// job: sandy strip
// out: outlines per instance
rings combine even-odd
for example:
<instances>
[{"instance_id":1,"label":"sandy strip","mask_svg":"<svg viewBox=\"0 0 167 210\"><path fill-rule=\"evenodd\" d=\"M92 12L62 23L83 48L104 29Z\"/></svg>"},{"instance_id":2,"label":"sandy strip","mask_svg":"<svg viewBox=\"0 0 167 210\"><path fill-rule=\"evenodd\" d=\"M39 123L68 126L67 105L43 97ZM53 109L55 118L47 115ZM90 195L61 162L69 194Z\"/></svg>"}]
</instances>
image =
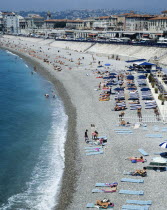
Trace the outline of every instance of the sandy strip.
<instances>
[{"instance_id":1,"label":"sandy strip","mask_svg":"<svg viewBox=\"0 0 167 210\"><path fill-rule=\"evenodd\" d=\"M38 57L47 57L52 62L56 60L61 60L64 64L60 64L63 70L60 72L53 70L52 64L43 63L41 59L37 69L43 72L55 85L64 102L69 119L69 125L67 141L65 146L66 166L63 178L62 187L60 195L59 204L56 209L62 210L66 209L77 210L85 209L86 204L90 202L94 202L98 199L108 198L116 204L114 209L119 210L125 204L127 199L153 200L153 204L150 209L166 210L167 206L164 195L166 190L165 185L167 176L166 172L160 173L152 171L148 171L148 177L144 177L145 184L124 183L120 182L121 178L125 178L123 171L133 171L147 165L153 156L154 157L153 153L161 151L158 145L163 139L154 139L146 138L144 134L156 133L153 129L154 124L148 124L148 130L144 132L142 128L133 130L133 134L118 134L113 130L118 128L118 112L111 111L114 105L114 98L107 102L100 102L98 99L99 93L96 89L101 79L96 79L94 74L91 69L96 69L99 59L102 64L110 62L113 65L112 68L120 71L124 69L126 64L121 61L108 60L108 57L99 57L93 55L96 60L92 65L88 65L92 62L92 54L81 53L60 49L43 46L41 53L38 45L30 42L21 42L15 39L15 47L10 43L9 47L13 47L18 50L20 45L23 49L23 43L29 49L38 51ZM85 156L84 147L87 146L84 140L84 133L85 129L89 129L89 137L91 134L90 124L95 124L99 134L108 136L108 143L103 155L89 156ZM119 183L117 192L112 194L94 193L90 191L95 188L95 182L104 182L106 183L115 182ZM147 163L140 163L134 164L125 159L130 156L138 156L142 155L137 151L141 147L151 155L147 157ZM130 190L144 190L144 196L130 195L124 195L118 194L119 189ZM128 109L125 115L135 116L136 112ZM152 110L143 110L143 114L153 114ZM39 61L39 58L34 57L33 53L27 57L33 56L33 60ZM18 54L27 55L24 50ZM159 123L159 129L166 126ZM77 65L79 57L81 64ZM72 57L73 62L69 61ZM166 137L165 132L162 136ZM128 179L133 177L126 176Z\"/></svg>"}]
</instances>

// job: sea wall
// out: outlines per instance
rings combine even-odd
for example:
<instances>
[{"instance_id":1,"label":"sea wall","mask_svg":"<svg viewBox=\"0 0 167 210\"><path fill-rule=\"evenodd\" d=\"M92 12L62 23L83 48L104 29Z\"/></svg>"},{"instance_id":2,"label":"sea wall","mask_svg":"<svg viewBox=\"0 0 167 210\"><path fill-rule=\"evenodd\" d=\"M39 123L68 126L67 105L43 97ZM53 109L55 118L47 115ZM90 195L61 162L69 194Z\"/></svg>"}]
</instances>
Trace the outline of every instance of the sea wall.
<instances>
[{"instance_id":1,"label":"sea wall","mask_svg":"<svg viewBox=\"0 0 167 210\"><path fill-rule=\"evenodd\" d=\"M51 47L61 48L63 49L67 49L79 52L88 52L92 54L96 53L96 54L104 56L112 56L110 57L111 59L114 55L114 59L118 56L120 60L139 59L143 58L155 63L154 58L157 57L158 59L158 63L160 64L167 65L167 48L152 47L144 46L139 46L110 44L104 44L98 43L94 44L89 42L84 42L64 41L60 41L52 39L45 39L36 38L24 37L4 36L7 38L14 39L18 39L22 41L24 41L38 43L41 45L47 45Z\"/></svg>"}]
</instances>

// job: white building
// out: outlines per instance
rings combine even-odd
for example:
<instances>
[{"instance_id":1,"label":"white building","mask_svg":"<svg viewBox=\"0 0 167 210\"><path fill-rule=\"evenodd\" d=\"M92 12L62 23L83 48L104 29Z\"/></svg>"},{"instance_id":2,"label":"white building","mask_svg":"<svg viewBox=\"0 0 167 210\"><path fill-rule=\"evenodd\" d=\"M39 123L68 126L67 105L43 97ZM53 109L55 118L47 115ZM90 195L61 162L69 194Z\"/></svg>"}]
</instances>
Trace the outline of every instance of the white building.
<instances>
[{"instance_id":1,"label":"white building","mask_svg":"<svg viewBox=\"0 0 167 210\"><path fill-rule=\"evenodd\" d=\"M4 12L2 13L4 24L4 30L6 33L10 33L15 34L19 33L19 16L13 12Z\"/></svg>"},{"instance_id":2,"label":"white building","mask_svg":"<svg viewBox=\"0 0 167 210\"><path fill-rule=\"evenodd\" d=\"M156 17L149 20L149 31L155 32L158 31L167 31L167 17L161 16L157 17Z\"/></svg>"},{"instance_id":3,"label":"white building","mask_svg":"<svg viewBox=\"0 0 167 210\"><path fill-rule=\"evenodd\" d=\"M117 21L117 17L115 16L101 16L103 17L98 17L94 19L93 26L92 25L93 29L96 29L107 30L105 31L110 30L114 30L116 29Z\"/></svg>"}]
</instances>

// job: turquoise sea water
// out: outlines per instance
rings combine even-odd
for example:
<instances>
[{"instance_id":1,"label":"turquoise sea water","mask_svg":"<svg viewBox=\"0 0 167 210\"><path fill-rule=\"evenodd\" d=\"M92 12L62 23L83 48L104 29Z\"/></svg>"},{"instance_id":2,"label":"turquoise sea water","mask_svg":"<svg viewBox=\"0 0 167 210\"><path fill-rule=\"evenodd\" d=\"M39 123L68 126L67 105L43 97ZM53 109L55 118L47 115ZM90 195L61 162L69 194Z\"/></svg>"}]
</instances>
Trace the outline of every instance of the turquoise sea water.
<instances>
[{"instance_id":1,"label":"turquoise sea water","mask_svg":"<svg viewBox=\"0 0 167 210\"><path fill-rule=\"evenodd\" d=\"M54 99L52 95L56 93L53 85L37 73L31 74L32 70L22 59L12 53L0 50L0 209L31 209L44 210L51 209L56 203L56 197L58 192L64 165L64 145L67 129L67 119L62 102L57 95ZM50 97L45 99L45 93L48 93Z\"/></svg>"}]
</instances>

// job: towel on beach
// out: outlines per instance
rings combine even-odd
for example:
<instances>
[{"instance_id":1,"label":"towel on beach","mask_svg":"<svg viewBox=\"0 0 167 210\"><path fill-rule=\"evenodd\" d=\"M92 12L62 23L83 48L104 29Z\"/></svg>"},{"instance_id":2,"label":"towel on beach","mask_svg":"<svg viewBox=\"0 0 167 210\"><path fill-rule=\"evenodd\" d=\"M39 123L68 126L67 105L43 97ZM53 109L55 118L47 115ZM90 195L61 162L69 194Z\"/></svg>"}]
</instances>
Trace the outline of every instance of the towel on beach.
<instances>
[{"instance_id":1,"label":"towel on beach","mask_svg":"<svg viewBox=\"0 0 167 210\"><path fill-rule=\"evenodd\" d=\"M126 200L126 203L133 204L146 205L152 205L152 201L150 200L146 201L140 200Z\"/></svg>"},{"instance_id":2,"label":"towel on beach","mask_svg":"<svg viewBox=\"0 0 167 210\"><path fill-rule=\"evenodd\" d=\"M115 185L119 185L118 184L117 182L112 182L114 183L96 183L95 186L98 187L107 187Z\"/></svg>"},{"instance_id":3,"label":"towel on beach","mask_svg":"<svg viewBox=\"0 0 167 210\"><path fill-rule=\"evenodd\" d=\"M120 189L119 194L123 194L136 195L143 195L144 193L144 191L140 191L126 190L121 190Z\"/></svg>"},{"instance_id":4,"label":"towel on beach","mask_svg":"<svg viewBox=\"0 0 167 210\"><path fill-rule=\"evenodd\" d=\"M87 156L94 155L103 154L103 151L98 151L100 152L92 152L86 153Z\"/></svg>"},{"instance_id":5,"label":"towel on beach","mask_svg":"<svg viewBox=\"0 0 167 210\"><path fill-rule=\"evenodd\" d=\"M127 178L123 178L122 177L121 182L125 182L138 183L144 183L144 180L142 179L133 179Z\"/></svg>"},{"instance_id":6,"label":"towel on beach","mask_svg":"<svg viewBox=\"0 0 167 210\"><path fill-rule=\"evenodd\" d=\"M146 134L145 137L152 138L162 138L162 134Z\"/></svg>"},{"instance_id":7,"label":"towel on beach","mask_svg":"<svg viewBox=\"0 0 167 210\"><path fill-rule=\"evenodd\" d=\"M149 156L149 154L142 149L141 148L137 150L144 156Z\"/></svg>"},{"instance_id":8,"label":"towel on beach","mask_svg":"<svg viewBox=\"0 0 167 210\"><path fill-rule=\"evenodd\" d=\"M122 210L147 210L150 208L148 206L144 206L130 205L123 205L122 208Z\"/></svg>"}]
</instances>

